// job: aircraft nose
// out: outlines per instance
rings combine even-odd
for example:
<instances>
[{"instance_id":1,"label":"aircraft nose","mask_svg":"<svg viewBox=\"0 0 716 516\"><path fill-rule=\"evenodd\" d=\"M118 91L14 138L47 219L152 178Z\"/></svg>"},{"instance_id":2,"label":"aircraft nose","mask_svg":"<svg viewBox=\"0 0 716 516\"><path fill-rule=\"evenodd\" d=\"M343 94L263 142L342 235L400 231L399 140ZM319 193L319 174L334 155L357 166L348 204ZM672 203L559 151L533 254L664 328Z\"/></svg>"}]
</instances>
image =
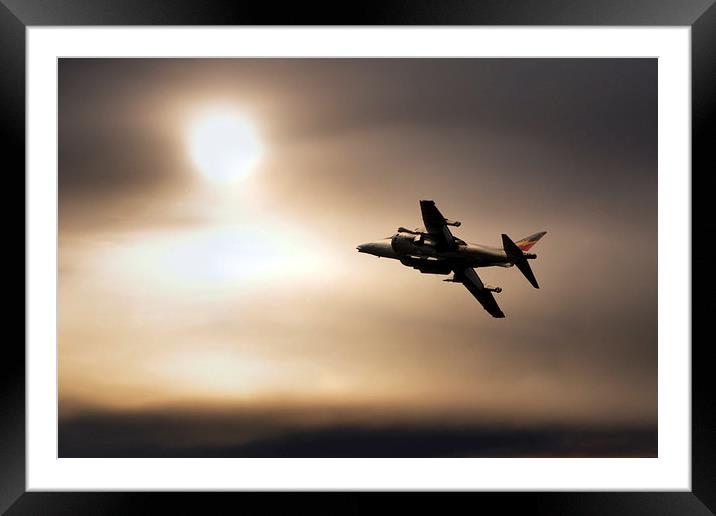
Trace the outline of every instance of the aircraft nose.
<instances>
[{"instance_id":1,"label":"aircraft nose","mask_svg":"<svg viewBox=\"0 0 716 516\"><path fill-rule=\"evenodd\" d=\"M365 252L366 250L367 244L360 244L362 245L358 245L356 248L358 252Z\"/></svg>"}]
</instances>

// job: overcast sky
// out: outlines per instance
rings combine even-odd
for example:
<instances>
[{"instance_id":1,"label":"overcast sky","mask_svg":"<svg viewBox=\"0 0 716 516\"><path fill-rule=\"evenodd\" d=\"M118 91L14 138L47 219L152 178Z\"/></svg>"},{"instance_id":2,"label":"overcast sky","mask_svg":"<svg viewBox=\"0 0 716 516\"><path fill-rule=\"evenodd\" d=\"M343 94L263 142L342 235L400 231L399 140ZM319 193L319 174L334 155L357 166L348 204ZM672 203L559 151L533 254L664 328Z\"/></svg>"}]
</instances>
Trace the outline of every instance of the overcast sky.
<instances>
[{"instance_id":1,"label":"overcast sky","mask_svg":"<svg viewBox=\"0 0 716 516\"><path fill-rule=\"evenodd\" d=\"M151 418L202 414L212 431L195 432L185 418L175 425L186 446L233 445L307 429L324 432L337 425L374 428L455 425L565 426L657 429L657 61L652 59L228 59L61 59L59 67L60 345L60 442L90 442L100 454L116 444L95 425L135 419L135 442L152 454ZM534 290L516 269L479 269L483 281L504 288L496 297L507 318L493 320L463 287L383 259L356 253L355 245L391 235L398 226L420 227L419 199L434 199L445 216L463 223L454 233L466 241L498 246L503 231L515 240L544 229L548 234L531 250L539 255L531 264L542 288ZM192 129L204 115L219 110L238 115L250 126L263 151L247 176L226 185L213 181L191 155ZM638 453L643 443L617 453ZM533 453L563 453L548 446ZM67 445L66 454L85 453ZM504 454L530 454L520 448Z\"/></svg>"}]
</instances>

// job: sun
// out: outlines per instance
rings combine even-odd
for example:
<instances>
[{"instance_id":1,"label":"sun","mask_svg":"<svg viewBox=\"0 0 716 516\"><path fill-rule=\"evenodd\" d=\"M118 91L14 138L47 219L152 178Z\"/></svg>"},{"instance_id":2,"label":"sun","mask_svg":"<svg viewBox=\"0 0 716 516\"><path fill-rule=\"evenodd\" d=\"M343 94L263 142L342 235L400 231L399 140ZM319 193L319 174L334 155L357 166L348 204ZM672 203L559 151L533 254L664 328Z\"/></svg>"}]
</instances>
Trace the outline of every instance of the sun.
<instances>
[{"instance_id":1,"label":"sun","mask_svg":"<svg viewBox=\"0 0 716 516\"><path fill-rule=\"evenodd\" d=\"M199 171L208 179L213 182L223 184L234 182L248 176L260 160L263 150L260 140L252 123L239 113L226 109L206 111L195 118L189 126L188 135L188 144L190 156Z\"/></svg>"}]
</instances>

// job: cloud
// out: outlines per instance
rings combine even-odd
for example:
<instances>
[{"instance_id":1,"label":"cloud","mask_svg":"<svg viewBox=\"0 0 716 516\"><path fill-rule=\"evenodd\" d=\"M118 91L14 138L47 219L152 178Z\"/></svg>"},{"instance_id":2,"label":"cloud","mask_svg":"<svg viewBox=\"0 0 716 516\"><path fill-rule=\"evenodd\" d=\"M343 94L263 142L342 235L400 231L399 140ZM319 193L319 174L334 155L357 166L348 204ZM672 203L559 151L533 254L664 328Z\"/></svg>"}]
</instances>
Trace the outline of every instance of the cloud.
<instances>
[{"instance_id":1,"label":"cloud","mask_svg":"<svg viewBox=\"0 0 716 516\"><path fill-rule=\"evenodd\" d=\"M68 453L107 453L183 453L174 445L140 437L154 424L194 425L170 410L183 399L219 409L206 423L229 439L214 451L187 429L186 446L206 453L321 452L315 443L332 441L333 453L345 453L351 440L365 441L367 449L383 450L398 432L413 432L414 443L433 442L433 434L462 443L454 449L433 443L435 454L532 454L609 453L641 453L640 438L650 443L657 416L657 215L656 60L460 60L71 60L60 61L60 330L59 353L61 441ZM456 233L467 241L498 245L501 232L517 238L545 229L549 234L533 249L540 257L532 264L542 289L534 291L516 270L497 268L478 270L486 282L504 287L497 299L508 318L498 321L488 318L463 288L384 260L355 253L356 244L390 235L399 226L421 226L417 200L432 197L448 217L464 222ZM253 175L232 186L219 188L203 183L185 151L185 128L197 109L219 101L234 103L259 126L267 154ZM537 432L516 435L513 450L481 444L487 420L509 434L525 425ZM566 444L577 430L605 424L616 432L592 436L606 447ZM231 433L244 422L253 429L258 418L267 429L237 443ZM303 434L305 419L324 411L341 413ZM436 418L448 425L471 424L468 433L440 434ZM116 423L134 437L125 445L107 428ZM620 429L637 429L623 449L617 443ZM96 431L98 439L82 449L82 435ZM236 409L238 420L227 424L224 411ZM358 405L374 415L366 419L355 416ZM364 433L367 420L384 430Z\"/></svg>"}]
</instances>

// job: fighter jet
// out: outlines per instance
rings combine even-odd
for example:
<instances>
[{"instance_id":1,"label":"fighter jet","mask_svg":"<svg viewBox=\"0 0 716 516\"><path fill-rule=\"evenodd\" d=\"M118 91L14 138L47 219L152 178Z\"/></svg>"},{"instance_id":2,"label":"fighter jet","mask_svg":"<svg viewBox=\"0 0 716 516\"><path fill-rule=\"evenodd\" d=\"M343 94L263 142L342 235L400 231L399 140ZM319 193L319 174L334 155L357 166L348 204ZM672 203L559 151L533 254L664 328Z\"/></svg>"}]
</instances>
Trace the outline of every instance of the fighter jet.
<instances>
[{"instance_id":1,"label":"fighter jet","mask_svg":"<svg viewBox=\"0 0 716 516\"><path fill-rule=\"evenodd\" d=\"M468 243L454 236L448 226L459 227L462 223L445 218L432 200L421 200L420 205L424 226L413 230L402 227L391 237L357 246L358 252L399 260L403 264L426 274L454 275L445 281L463 284L489 314L496 318L505 318L492 293L500 293L503 289L484 284L476 273L474 268L493 266L510 267L515 266L519 269L534 288L540 288L527 260L536 259L536 254L526 252L547 232L539 232L515 242L506 234L502 234L502 248Z\"/></svg>"}]
</instances>

